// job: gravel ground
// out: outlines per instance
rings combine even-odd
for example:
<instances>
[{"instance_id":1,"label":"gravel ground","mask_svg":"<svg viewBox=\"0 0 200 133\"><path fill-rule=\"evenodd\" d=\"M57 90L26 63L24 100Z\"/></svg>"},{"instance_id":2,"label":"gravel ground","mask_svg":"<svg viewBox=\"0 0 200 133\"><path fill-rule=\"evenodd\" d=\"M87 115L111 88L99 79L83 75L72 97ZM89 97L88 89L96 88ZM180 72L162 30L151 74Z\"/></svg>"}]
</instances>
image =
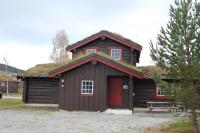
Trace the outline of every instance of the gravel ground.
<instances>
[{"instance_id":1,"label":"gravel ground","mask_svg":"<svg viewBox=\"0 0 200 133\"><path fill-rule=\"evenodd\" d=\"M151 114L142 112L137 112L132 115L110 115L102 113L94 112L79 112L57 111L40 110L20 109L0 109L0 116L1 119L0 124L0 132L3 133L46 133L44 132L53 133L96 133L94 132L101 133L111 133L109 132L118 133L142 133L144 128L148 127L157 126L166 122L172 121L175 119L173 113L155 113Z\"/></svg>"}]
</instances>

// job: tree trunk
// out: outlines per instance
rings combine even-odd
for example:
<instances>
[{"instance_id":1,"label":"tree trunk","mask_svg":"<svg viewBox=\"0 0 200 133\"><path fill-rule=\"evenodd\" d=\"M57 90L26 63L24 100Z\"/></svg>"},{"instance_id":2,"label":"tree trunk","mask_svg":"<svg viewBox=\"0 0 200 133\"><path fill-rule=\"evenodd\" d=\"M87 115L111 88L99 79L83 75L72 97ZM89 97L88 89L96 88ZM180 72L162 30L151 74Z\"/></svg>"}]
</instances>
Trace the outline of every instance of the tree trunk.
<instances>
[{"instance_id":1,"label":"tree trunk","mask_svg":"<svg viewBox=\"0 0 200 133\"><path fill-rule=\"evenodd\" d=\"M192 117L192 129L193 133L199 133L198 125L197 116L196 107L193 103L191 111Z\"/></svg>"}]
</instances>

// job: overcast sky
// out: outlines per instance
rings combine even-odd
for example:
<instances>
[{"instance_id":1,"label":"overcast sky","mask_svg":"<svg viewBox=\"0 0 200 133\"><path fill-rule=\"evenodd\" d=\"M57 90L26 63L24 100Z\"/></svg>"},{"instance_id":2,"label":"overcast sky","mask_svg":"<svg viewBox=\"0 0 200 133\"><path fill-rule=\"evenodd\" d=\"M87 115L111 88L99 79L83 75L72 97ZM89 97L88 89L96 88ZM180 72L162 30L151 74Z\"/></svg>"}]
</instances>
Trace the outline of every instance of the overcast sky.
<instances>
[{"instance_id":1,"label":"overcast sky","mask_svg":"<svg viewBox=\"0 0 200 133\"><path fill-rule=\"evenodd\" d=\"M10 65L23 69L27 69L37 64L46 63L50 62L49 57L52 48L51 39L55 34L57 30L65 30L68 35L69 40L71 44L84 38L101 30L108 30L112 32L116 32L142 45L143 49L142 51L139 65L152 65L153 63L149 55L149 43L150 39L154 40L159 32L161 26L165 26L169 18L169 8L170 4L173 4L173 0L75 0L71 1L63 0L0 0L0 62L2 62L2 57L5 56L8 60Z\"/></svg>"}]
</instances>

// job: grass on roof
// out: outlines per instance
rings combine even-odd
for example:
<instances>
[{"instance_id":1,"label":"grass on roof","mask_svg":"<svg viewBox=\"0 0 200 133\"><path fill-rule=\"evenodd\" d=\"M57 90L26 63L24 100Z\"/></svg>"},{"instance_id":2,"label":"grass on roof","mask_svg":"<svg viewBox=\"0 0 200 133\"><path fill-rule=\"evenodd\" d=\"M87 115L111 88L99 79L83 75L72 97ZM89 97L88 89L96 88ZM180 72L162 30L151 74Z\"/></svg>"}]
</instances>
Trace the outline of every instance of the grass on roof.
<instances>
[{"instance_id":1,"label":"grass on roof","mask_svg":"<svg viewBox=\"0 0 200 133\"><path fill-rule=\"evenodd\" d=\"M167 73L167 71L157 66L141 66L137 68L140 69L142 73L143 73L147 76L152 77L154 72L157 72L161 75L166 75Z\"/></svg>"},{"instance_id":2,"label":"grass on roof","mask_svg":"<svg viewBox=\"0 0 200 133\"><path fill-rule=\"evenodd\" d=\"M50 71L55 69L65 64L63 63L50 63L46 64L39 64L33 67L28 69L27 72L28 75L45 75Z\"/></svg>"},{"instance_id":3,"label":"grass on roof","mask_svg":"<svg viewBox=\"0 0 200 133\"><path fill-rule=\"evenodd\" d=\"M112 57L110 55L103 52L98 51L98 52L95 53L101 56L105 57L114 61L115 62L116 62L125 66L129 68L134 69L140 72L141 72L141 70L137 68L137 67L132 64L125 61L117 61L112 59ZM68 61L67 63L73 62L84 57L88 55L89 54L83 53L85 52L82 52L78 53L76 57L73 59Z\"/></svg>"},{"instance_id":4,"label":"grass on roof","mask_svg":"<svg viewBox=\"0 0 200 133\"><path fill-rule=\"evenodd\" d=\"M79 53L78 53L74 59L70 60L69 61L65 63L61 63L57 64L56 63L40 64L35 66L27 70L27 75L44 75L48 74L48 72L58 68L62 66L78 60L88 55L89 54L83 53L85 52L81 52ZM102 52L98 52L95 54L97 54L110 59L123 65L127 67L138 71L141 72L141 70L137 68L137 67L132 64L125 61L117 61L113 60L109 54L106 54Z\"/></svg>"}]
</instances>

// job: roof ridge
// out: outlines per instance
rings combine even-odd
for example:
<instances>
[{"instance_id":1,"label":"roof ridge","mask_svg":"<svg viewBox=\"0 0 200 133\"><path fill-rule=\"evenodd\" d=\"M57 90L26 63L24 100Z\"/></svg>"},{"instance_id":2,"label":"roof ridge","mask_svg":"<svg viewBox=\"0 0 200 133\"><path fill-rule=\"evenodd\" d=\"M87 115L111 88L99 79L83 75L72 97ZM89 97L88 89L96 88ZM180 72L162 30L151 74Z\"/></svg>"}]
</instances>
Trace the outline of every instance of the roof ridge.
<instances>
[{"instance_id":1,"label":"roof ridge","mask_svg":"<svg viewBox=\"0 0 200 133\"><path fill-rule=\"evenodd\" d=\"M137 49L139 51L143 50L142 49L142 46L135 42L130 39L127 38L121 35L119 35L113 32L111 32L107 30L102 30L85 38L72 44L67 47L66 46L66 50L70 51L73 50L73 49L81 46L88 43L89 42L96 39L102 35L106 35L109 39L110 36L116 39L113 39L116 41L117 39L120 43L120 41L124 43L121 44L128 45L126 46L131 47Z\"/></svg>"}]
</instances>

